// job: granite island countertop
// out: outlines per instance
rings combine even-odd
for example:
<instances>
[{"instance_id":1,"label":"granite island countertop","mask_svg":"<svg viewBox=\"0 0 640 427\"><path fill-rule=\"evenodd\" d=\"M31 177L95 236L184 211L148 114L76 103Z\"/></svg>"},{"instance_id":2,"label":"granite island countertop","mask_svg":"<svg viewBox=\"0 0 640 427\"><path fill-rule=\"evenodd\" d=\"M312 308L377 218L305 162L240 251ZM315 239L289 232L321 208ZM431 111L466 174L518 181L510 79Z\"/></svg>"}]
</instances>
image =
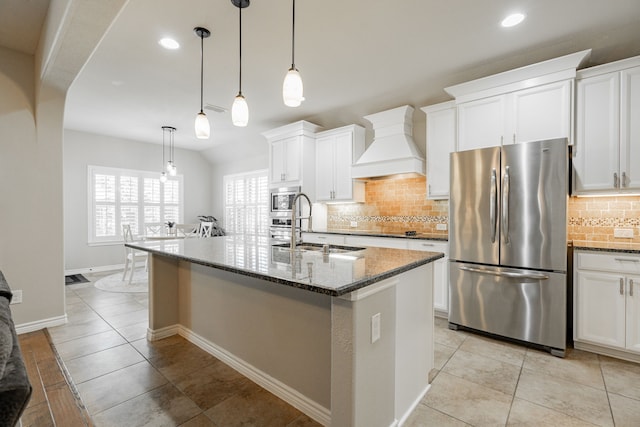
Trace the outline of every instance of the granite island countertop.
<instances>
[{"instance_id":1,"label":"granite island countertop","mask_svg":"<svg viewBox=\"0 0 640 427\"><path fill-rule=\"evenodd\" d=\"M348 250L338 253L324 254L320 251L296 251L292 257L288 249L270 246L266 238L249 239L244 236L224 236L220 237L131 242L125 246L154 254L182 260L264 280L332 296L340 296L442 258L443 254L439 252L431 252L370 247L352 251Z\"/></svg>"}]
</instances>

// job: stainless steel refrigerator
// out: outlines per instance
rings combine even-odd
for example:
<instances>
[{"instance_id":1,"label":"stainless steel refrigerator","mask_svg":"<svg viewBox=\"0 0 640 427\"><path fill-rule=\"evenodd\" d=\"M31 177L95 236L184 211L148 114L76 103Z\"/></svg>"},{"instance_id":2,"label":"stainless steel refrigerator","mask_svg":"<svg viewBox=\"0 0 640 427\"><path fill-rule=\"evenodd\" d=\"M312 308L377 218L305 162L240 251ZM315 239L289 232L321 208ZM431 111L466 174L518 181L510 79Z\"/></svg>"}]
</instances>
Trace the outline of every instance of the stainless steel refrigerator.
<instances>
[{"instance_id":1,"label":"stainless steel refrigerator","mask_svg":"<svg viewBox=\"0 0 640 427\"><path fill-rule=\"evenodd\" d=\"M450 233L449 326L455 330L458 325L543 346L559 357L565 355L567 331L567 205L569 186L569 159L567 139L555 139L459 152L450 154Z\"/></svg>"}]
</instances>

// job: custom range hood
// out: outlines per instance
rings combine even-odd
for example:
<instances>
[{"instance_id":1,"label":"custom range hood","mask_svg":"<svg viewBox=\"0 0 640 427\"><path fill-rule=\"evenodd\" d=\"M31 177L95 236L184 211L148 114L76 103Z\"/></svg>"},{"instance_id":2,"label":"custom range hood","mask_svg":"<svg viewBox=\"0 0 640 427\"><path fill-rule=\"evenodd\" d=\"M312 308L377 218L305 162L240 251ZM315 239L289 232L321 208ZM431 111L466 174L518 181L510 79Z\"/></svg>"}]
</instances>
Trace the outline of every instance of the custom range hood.
<instances>
[{"instance_id":1,"label":"custom range hood","mask_svg":"<svg viewBox=\"0 0 640 427\"><path fill-rule=\"evenodd\" d=\"M373 125L374 135L374 140L352 167L352 178L360 180L388 178L399 174L425 175L425 161L412 138L413 127L412 118L414 107L407 105L363 117Z\"/></svg>"}]
</instances>

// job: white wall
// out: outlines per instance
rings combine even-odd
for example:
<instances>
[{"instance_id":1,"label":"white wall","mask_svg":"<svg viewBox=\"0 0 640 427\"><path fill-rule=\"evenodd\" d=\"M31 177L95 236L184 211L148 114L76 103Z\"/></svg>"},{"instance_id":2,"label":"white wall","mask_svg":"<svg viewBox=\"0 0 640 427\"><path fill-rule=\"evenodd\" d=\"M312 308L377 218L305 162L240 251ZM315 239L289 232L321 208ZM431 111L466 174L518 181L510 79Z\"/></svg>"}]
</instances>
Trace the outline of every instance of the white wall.
<instances>
[{"instance_id":1,"label":"white wall","mask_svg":"<svg viewBox=\"0 0 640 427\"><path fill-rule=\"evenodd\" d=\"M162 146L158 144L151 144L70 130L64 130L64 215L65 271L74 271L105 266L118 265L124 262L122 244L95 246L88 246L88 184L87 167L92 165L149 171L162 172ZM179 174L184 176L184 222L198 222L197 216L211 213L212 197L211 174L211 166L199 152L175 148L175 160Z\"/></svg>"}]
</instances>

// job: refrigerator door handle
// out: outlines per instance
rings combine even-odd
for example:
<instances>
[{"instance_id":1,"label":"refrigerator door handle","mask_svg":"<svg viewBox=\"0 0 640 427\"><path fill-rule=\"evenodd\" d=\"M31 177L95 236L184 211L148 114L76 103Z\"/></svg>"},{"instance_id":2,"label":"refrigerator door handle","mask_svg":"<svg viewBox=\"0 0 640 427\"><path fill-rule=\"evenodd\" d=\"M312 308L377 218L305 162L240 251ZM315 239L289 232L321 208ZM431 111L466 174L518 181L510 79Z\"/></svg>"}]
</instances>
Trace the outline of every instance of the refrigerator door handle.
<instances>
[{"instance_id":1,"label":"refrigerator door handle","mask_svg":"<svg viewBox=\"0 0 640 427\"><path fill-rule=\"evenodd\" d=\"M501 226L502 230L502 234L504 238L504 243L509 244L509 198L510 170L509 166L506 166L503 178L502 187L502 208L501 212L502 216L502 222Z\"/></svg>"},{"instance_id":2,"label":"refrigerator door handle","mask_svg":"<svg viewBox=\"0 0 640 427\"><path fill-rule=\"evenodd\" d=\"M491 176L490 199L490 211L491 237L491 242L495 243L496 236L497 232L497 176L495 167L492 171Z\"/></svg>"},{"instance_id":3,"label":"refrigerator door handle","mask_svg":"<svg viewBox=\"0 0 640 427\"><path fill-rule=\"evenodd\" d=\"M460 266L459 269L465 271L484 274L487 274L512 278L528 279L541 280L545 280L549 279L549 276L544 274L538 273L520 273L514 272L493 270L464 266Z\"/></svg>"}]
</instances>

